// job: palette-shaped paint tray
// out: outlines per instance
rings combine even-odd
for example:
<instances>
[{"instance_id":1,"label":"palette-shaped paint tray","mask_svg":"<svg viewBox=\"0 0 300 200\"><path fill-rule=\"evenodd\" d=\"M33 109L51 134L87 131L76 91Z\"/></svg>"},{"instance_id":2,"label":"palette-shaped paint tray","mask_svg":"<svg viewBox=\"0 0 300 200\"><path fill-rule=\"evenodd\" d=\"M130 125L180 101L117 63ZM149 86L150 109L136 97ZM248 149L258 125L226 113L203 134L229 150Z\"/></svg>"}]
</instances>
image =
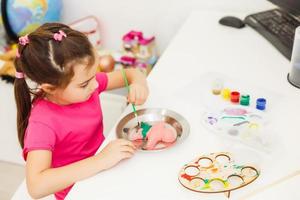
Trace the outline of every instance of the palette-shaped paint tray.
<instances>
[{"instance_id":1,"label":"palette-shaped paint tray","mask_svg":"<svg viewBox=\"0 0 300 200\"><path fill-rule=\"evenodd\" d=\"M182 167L179 173L178 178L180 183L186 188L193 191L203 193L224 193L229 199L231 191L236 190L245 186L251 183L258 178L260 172L257 167L249 165L242 165L236 164L232 157L230 153L226 152L221 152L217 153L212 153L208 155L204 155L199 157L187 164Z\"/></svg>"}]
</instances>

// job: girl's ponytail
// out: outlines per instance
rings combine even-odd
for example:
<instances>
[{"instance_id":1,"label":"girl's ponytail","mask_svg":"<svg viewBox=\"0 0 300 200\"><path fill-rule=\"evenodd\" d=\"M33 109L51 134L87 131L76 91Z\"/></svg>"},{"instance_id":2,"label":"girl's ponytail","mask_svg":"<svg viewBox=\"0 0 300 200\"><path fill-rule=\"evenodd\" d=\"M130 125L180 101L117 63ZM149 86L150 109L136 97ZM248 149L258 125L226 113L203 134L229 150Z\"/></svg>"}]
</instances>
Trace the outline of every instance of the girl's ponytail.
<instances>
[{"instance_id":1,"label":"girl's ponytail","mask_svg":"<svg viewBox=\"0 0 300 200\"><path fill-rule=\"evenodd\" d=\"M28 123L28 120L31 109L31 95L30 90L25 80L25 78L23 72L19 72L20 68L19 66L18 68L18 62L15 61L17 72L15 72L21 74L21 77L16 76L16 78L14 84L14 90L15 98L17 109L17 125L18 139L20 144L23 149L24 146L24 141L25 131L27 127Z\"/></svg>"}]
</instances>

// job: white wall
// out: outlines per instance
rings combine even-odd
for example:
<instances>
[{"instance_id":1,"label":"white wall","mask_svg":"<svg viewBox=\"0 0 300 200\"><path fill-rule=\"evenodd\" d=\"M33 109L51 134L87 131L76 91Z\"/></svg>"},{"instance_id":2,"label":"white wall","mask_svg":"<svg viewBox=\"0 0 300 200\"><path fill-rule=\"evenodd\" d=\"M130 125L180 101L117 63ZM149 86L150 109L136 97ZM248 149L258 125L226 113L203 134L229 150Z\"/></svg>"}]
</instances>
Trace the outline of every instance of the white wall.
<instances>
[{"instance_id":1,"label":"white wall","mask_svg":"<svg viewBox=\"0 0 300 200\"><path fill-rule=\"evenodd\" d=\"M257 2L263 2L262 4L270 5L266 0L254 0L250 3L242 0L150 0L84 0L63 0L64 5L63 16L63 22L68 23L88 15L95 15L100 19L101 23L104 47L115 50L121 49L121 37L131 29L142 30L147 35L156 35L158 47L160 52L166 48L168 44L188 15L190 11L202 9L205 10L217 10L238 12L239 11L246 11L250 13L254 10L258 10L255 6Z\"/></svg>"}]
</instances>

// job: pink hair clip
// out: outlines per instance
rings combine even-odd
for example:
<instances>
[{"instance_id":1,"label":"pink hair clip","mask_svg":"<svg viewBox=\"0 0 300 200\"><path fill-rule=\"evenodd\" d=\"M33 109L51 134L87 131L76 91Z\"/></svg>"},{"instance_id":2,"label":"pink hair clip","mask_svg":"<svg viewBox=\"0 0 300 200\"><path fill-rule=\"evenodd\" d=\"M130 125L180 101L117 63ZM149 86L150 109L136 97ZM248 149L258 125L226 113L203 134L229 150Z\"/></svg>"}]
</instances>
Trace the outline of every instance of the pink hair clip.
<instances>
[{"instance_id":1,"label":"pink hair clip","mask_svg":"<svg viewBox=\"0 0 300 200\"><path fill-rule=\"evenodd\" d=\"M21 79L25 77L23 72L16 72L15 75L16 78Z\"/></svg>"},{"instance_id":2,"label":"pink hair clip","mask_svg":"<svg viewBox=\"0 0 300 200\"><path fill-rule=\"evenodd\" d=\"M19 38L19 44L23 45L24 46L29 43L29 40L28 35L26 35Z\"/></svg>"},{"instance_id":3,"label":"pink hair clip","mask_svg":"<svg viewBox=\"0 0 300 200\"><path fill-rule=\"evenodd\" d=\"M67 37L66 33L64 31L60 30L59 31L59 32L54 34L53 36L54 40L58 41L62 41L63 37Z\"/></svg>"}]
</instances>

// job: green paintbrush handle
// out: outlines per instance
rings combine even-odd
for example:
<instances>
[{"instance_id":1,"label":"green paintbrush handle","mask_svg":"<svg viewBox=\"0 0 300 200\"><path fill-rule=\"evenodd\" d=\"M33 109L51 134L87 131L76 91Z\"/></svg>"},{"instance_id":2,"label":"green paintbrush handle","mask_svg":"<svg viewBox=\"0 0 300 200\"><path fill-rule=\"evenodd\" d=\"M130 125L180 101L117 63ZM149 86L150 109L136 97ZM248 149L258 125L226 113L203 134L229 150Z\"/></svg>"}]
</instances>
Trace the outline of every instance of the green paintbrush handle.
<instances>
[{"instance_id":1,"label":"green paintbrush handle","mask_svg":"<svg viewBox=\"0 0 300 200\"><path fill-rule=\"evenodd\" d=\"M126 87L127 89L129 95L130 89L126 75L123 67L121 67L122 74L125 84ZM137 117L137 112L134 104L132 102L132 107L135 114Z\"/></svg>"},{"instance_id":2,"label":"green paintbrush handle","mask_svg":"<svg viewBox=\"0 0 300 200\"><path fill-rule=\"evenodd\" d=\"M121 67L121 70L122 74L125 84L126 87L129 93L130 88L129 90L129 87L128 81L126 75L126 74L123 67Z\"/></svg>"},{"instance_id":3,"label":"green paintbrush handle","mask_svg":"<svg viewBox=\"0 0 300 200\"><path fill-rule=\"evenodd\" d=\"M136 109L134 104L132 102L132 105L134 113L137 113Z\"/></svg>"}]
</instances>

